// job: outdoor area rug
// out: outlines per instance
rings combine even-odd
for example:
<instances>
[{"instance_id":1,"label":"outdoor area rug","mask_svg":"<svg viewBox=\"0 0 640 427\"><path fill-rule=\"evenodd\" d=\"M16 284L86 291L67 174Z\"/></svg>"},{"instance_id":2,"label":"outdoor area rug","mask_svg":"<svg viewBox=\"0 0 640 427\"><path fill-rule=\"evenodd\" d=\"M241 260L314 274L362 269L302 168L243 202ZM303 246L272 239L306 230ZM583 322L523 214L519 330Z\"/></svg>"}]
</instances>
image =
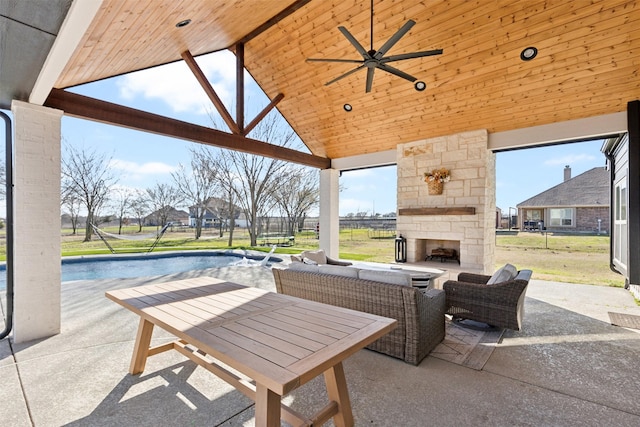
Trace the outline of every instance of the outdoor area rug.
<instances>
[{"instance_id":1,"label":"outdoor area rug","mask_svg":"<svg viewBox=\"0 0 640 427\"><path fill-rule=\"evenodd\" d=\"M610 323L613 325L627 328L640 329L640 316L621 313L612 312L608 312L610 319Z\"/></svg>"},{"instance_id":2,"label":"outdoor area rug","mask_svg":"<svg viewBox=\"0 0 640 427\"><path fill-rule=\"evenodd\" d=\"M482 370L487 361L491 355L495 347L500 341L504 331L503 329L484 330L478 330L460 326L453 322L447 315L445 323L446 333L444 340L429 354L431 356L477 370Z\"/></svg>"}]
</instances>

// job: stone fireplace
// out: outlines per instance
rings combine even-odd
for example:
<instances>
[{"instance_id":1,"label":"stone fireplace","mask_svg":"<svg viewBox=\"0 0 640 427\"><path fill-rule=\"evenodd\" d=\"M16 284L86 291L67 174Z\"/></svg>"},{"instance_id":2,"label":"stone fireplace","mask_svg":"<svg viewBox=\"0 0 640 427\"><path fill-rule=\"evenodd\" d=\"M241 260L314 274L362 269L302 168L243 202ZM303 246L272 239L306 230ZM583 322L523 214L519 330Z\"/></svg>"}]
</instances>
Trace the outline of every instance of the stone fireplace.
<instances>
[{"instance_id":1,"label":"stone fireplace","mask_svg":"<svg viewBox=\"0 0 640 427\"><path fill-rule=\"evenodd\" d=\"M476 272L492 272L494 268L495 230L495 156L487 147L487 133L484 129L455 135L446 136L399 145L397 154L398 184L398 203L397 232L407 239L407 262L424 262L435 248L455 249L458 255L461 270ZM445 183L442 195L429 195L423 173L438 168L450 169L451 179Z\"/></svg>"}]
</instances>

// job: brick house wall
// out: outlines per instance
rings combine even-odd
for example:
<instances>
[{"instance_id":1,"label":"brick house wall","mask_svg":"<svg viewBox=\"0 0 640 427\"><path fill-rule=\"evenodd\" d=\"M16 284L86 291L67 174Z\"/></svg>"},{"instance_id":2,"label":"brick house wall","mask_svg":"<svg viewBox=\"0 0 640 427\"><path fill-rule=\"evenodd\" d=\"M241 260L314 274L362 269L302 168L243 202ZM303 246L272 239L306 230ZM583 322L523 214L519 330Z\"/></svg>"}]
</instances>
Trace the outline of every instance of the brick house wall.
<instances>
[{"instance_id":1,"label":"brick house wall","mask_svg":"<svg viewBox=\"0 0 640 427\"><path fill-rule=\"evenodd\" d=\"M598 232L598 219L601 219L600 228L600 232L603 234L610 234L610 219L609 206L605 207L580 207L576 208L576 224L575 231L586 232Z\"/></svg>"}]
</instances>

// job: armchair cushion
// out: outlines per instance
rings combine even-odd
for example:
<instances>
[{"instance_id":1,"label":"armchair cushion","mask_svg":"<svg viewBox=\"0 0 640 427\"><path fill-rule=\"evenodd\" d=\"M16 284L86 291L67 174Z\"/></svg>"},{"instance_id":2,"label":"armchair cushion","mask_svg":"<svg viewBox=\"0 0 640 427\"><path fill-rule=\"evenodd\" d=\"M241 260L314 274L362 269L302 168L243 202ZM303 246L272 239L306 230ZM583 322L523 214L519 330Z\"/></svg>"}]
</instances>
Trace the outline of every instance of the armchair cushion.
<instances>
[{"instance_id":1,"label":"armchair cushion","mask_svg":"<svg viewBox=\"0 0 640 427\"><path fill-rule=\"evenodd\" d=\"M515 266L510 264L506 264L506 265L496 271L486 283L488 285L505 282L511 280L516 277L518 272Z\"/></svg>"}]
</instances>

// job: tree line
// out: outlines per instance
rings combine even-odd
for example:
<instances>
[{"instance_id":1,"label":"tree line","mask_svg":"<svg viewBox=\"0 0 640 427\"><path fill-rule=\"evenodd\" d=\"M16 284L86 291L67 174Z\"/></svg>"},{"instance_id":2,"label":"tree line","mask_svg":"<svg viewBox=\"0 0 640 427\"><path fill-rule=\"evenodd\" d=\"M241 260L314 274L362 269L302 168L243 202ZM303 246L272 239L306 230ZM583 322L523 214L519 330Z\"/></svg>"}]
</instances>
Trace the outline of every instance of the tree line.
<instances>
[{"instance_id":1,"label":"tree line","mask_svg":"<svg viewBox=\"0 0 640 427\"><path fill-rule=\"evenodd\" d=\"M223 201L212 208L215 214L228 228L228 245L232 246L235 221L242 212L245 217L252 247L256 245L262 217L277 214L286 219L287 233L293 235L301 227L307 214L319 204L319 178L317 170L283 161L230 150L195 144L190 150L190 163L186 165L180 164L171 175L171 183L156 183L153 187L144 189L132 189L118 185L121 178L111 166L111 158L95 149L77 148L63 140L63 149L61 177L61 209L70 216L74 234L77 228L80 212L87 213L83 241L91 241L93 232L92 224L97 224L100 218L107 216L118 220L120 234L125 221L130 217L136 221L141 233L144 218L155 212L158 224L165 225L170 212L178 206L188 206L195 217L194 238L199 239L202 233L203 219L210 199L217 198ZM291 146L296 139L292 130L282 130L276 117L269 115L251 133L257 139L285 147Z\"/></svg>"}]
</instances>

